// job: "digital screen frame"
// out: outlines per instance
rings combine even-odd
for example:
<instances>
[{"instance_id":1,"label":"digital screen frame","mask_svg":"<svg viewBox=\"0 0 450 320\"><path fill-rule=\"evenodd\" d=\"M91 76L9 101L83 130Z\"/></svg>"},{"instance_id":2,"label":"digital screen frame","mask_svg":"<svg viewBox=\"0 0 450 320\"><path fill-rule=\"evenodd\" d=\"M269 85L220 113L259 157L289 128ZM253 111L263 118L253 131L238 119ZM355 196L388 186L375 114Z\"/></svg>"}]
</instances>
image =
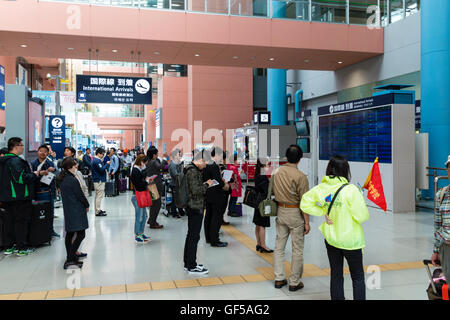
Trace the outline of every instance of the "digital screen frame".
<instances>
[{"instance_id":1,"label":"digital screen frame","mask_svg":"<svg viewBox=\"0 0 450 320\"><path fill-rule=\"evenodd\" d=\"M333 156L337 154L345 157L348 161L359 162L372 162L378 157L380 163L392 163L392 105L386 105L361 110L321 116L319 118L319 160L328 160Z\"/></svg>"}]
</instances>

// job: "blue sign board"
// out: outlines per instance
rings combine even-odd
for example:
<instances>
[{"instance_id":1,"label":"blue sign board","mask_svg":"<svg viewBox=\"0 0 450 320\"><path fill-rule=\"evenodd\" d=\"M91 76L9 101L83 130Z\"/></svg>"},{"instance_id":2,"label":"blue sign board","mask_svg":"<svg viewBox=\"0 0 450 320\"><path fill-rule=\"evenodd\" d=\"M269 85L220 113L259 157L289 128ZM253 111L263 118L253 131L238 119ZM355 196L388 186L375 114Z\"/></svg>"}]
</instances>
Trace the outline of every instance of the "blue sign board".
<instances>
[{"instance_id":1,"label":"blue sign board","mask_svg":"<svg viewBox=\"0 0 450 320\"><path fill-rule=\"evenodd\" d=\"M76 75L76 97L78 103L96 103L119 104L139 104L148 105L152 104L152 78L124 77L89 75Z\"/></svg>"},{"instance_id":2,"label":"blue sign board","mask_svg":"<svg viewBox=\"0 0 450 320\"><path fill-rule=\"evenodd\" d=\"M63 159L64 155L66 129L65 124L65 116L55 115L51 115L53 116L49 116L49 136L50 144L52 148L56 153L57 159Z\"/></svg>"},{"instance_id":3,"label":"blue sign board","mask_svg":"<svg viewBox=\"0 0 450 320\"><path fill-rule=\"evenodd\" d=\"M0 109L4 110L5 108L5 69L4 67L0 65Z\"/></svg>"},{"instance_id":4,"label":"blue sign board","mask_svg":"<svg viewBox=\"0 0 450 320\"><path fill-rule=\"evenodd\" d=\"M415 128L418 132L421 128L421 100L416 100L415 109Z\"/></svg>"}]
</instances>

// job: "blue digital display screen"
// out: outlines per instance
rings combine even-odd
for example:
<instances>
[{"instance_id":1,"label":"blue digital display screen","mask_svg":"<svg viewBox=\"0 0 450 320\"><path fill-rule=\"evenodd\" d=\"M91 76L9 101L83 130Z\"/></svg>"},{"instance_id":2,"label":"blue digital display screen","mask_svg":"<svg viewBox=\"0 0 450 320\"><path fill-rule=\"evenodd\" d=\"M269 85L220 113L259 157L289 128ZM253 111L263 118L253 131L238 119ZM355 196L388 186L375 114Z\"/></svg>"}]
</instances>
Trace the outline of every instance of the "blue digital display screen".
<instances>
[{"instance_id":1,"label":"blue digital display screen","mask_svg":"<svg viewBox=\"0 0 450 320\"><path fill-rule=\"evenodd\" d=\"M391 106L383 107L359 111L319 117L319 160L328 160L333 156L337 154L345 157L348 161L361 162L372 162L378 157L380 163L392 163L392 121Z\"/></svg>"}]
</instances>

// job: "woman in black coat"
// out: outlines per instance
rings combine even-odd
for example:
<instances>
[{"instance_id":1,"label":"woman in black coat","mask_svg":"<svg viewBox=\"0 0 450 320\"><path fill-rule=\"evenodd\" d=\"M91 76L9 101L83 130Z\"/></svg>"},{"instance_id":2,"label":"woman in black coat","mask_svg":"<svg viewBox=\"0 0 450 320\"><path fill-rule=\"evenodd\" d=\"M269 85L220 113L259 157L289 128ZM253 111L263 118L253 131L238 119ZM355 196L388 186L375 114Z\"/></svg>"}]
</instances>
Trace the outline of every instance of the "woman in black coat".
<instances>
[{"instance_id":1,"label":"woman in black coat","mask_svg":"<svg viewBox=\"0 0 450 320\"><path fill-rule=\"evenodd\" d=\"M255 232L257 243L256 250L262 253L271 253L274 251L267 248L265 244L265 228L270 226L270 217L262 217L258 208L255 208L254 211L253 223L256 225ZM258 158L255 173L255 187L258 192L264 195L264 199L267 196L269 184L269 180L265 172L267 165L263 164Z\"/></svg>"},{"instance_id":2,"label":"woman in black coat","mask_svg":"<svg viewBox=\"0 0 450 320\"><path fill-rule=\"evenodd\" d=\"M75 265L81 268L83 264L80 260L76 253L81 243L85 237L85 231L88 227L88 222L87 213L89 210L89 203L82 190L79 182L75 176L76 168L76 161L73 157L68 157L63 160L62 165L63 171L58 178L60 181L60 187L64 213L66 235L65 242L67 254L67 259L64 265L64 270L71 266Z\"/></svg>"}]
</instances>

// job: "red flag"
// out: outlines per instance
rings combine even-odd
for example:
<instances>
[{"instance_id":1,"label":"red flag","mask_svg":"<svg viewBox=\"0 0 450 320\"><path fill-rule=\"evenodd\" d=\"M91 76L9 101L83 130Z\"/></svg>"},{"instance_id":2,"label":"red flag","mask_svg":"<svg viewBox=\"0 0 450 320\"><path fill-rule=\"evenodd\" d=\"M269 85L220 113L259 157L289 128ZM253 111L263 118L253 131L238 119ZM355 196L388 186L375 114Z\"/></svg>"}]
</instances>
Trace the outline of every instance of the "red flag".
<instances>
[{"instance_id":1,"label":"red flag","mask_svg":"<svg viewBox=\"0 0 450 320\"><path fill-rule=\"evenodd\" d=\"M378 161L378 158L376 158L373 166L367 178L363 188L368 190L368 194L367 198L373 202L386 212L387 206L384 193L381 177Z\"/></svg>"}]
</instances>

